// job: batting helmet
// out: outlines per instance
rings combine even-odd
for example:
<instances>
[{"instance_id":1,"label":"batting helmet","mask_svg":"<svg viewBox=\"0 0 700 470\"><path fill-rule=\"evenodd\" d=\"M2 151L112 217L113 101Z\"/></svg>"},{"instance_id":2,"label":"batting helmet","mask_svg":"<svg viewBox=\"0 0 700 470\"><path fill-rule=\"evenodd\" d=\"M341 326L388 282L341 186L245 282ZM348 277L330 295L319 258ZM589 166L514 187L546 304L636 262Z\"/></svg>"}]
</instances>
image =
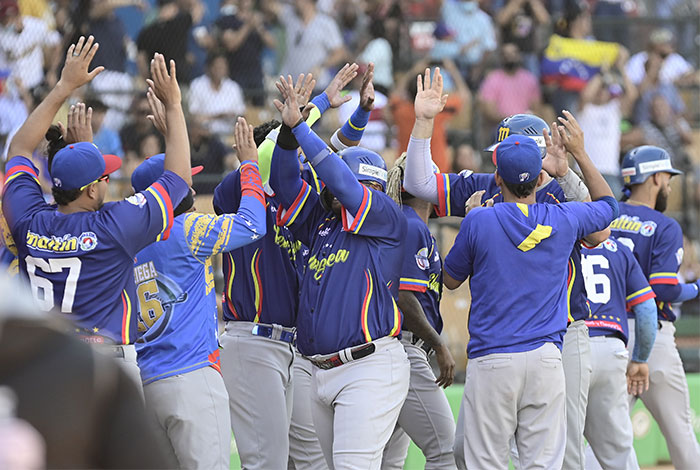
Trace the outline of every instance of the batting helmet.
<instances>
[{"instance_id":1,"label":"batting helmet","mask_svg":"<svg viewBox=\"0 0 700 470\"><path fill-rule=\"evenodd\" d=\"M360 147L350 147L338 153L341 158L348 166L358 181L373 181L381 184L383 190L386 190L387 174L387 169L386 164L382 157L373 151Z\"/></svg>"},{"instance_id":2,"label":"batting helmet","mask_svg":"<svg viewBox=\"0 0 700 470\"><path fill-rule=\"evenodd\" d=\"M550 128L544 120L533 114L517 114L504 118L498 125L495 142L484 150L491 153L499 143L511 135L523 135L528 136L534 140L539 147L542 158L546 156L546 145L542 132L544 128L550 133Z\"/></svg>"},{"instance_id":3,"label":"batting helmet","mask_svg":"<svg viewBox=\"0 0 700 470\"><path fill-rule=\"evenodd\" d=\"M673 168L668 152L660 147L646 145L637 147L628 152L623 159L621 173L625 186L629 186L643 183L650 175L661 172L666 172L672 175L682 174L683 172Z\"/></svg>"}]
</instances>

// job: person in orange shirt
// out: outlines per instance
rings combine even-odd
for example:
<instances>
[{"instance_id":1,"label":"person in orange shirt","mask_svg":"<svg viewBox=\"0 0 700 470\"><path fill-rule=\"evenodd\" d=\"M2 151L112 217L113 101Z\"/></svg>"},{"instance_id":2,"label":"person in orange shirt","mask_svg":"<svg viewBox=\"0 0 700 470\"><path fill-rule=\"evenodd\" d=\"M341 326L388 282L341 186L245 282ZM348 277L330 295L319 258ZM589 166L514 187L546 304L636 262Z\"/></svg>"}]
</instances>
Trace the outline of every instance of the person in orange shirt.
<instances>
[{"instance_id":1,"label":"person in orange shirt","mask_svg":"<svg viewBox=\"0 0 700 470\"><path fill-rule=\"evenodd\" d=\"M448 97L444 110L436 116L434 130L431 142L431 152L433 160L442 172L451 172L452 165L447 138L447 128L448 122L461 111L462 107L469 107L471 100L471 93L468 87L454 62L450 59L443 59L437 65L442 67L449 75L454 83L454 90ZM416 76L433 63L427 59L418 62L414 67L399 78L395 90L390 97L389 106L394 123L397 129L398 155L406 151L415 119L414 106L413 100L416 94Z\"/></svg>"}]
</instances>

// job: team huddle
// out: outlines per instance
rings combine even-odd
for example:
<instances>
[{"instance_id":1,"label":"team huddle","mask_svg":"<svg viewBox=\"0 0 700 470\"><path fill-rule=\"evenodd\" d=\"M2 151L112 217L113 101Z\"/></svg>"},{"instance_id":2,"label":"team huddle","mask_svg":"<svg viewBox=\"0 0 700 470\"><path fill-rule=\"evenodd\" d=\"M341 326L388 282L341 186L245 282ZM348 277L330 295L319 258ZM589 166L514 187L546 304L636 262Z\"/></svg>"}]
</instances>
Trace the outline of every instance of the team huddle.
<instances>
[{"instance_id":1,"label":"team huddle","mask_svg":"<svg viewBox=\"0 0 700 470\"><path fill-rule=\"evenodd\" d=\"M311 75L278 78L276 107L281 117L254 128L238 117L234 134L240 167L223 178L214 191L214 215L193 212L192 176L203 169L191 166L188 137L174 62L154 54L147 94L153 123L166 141L165 153L147 158L130 176L134 195L117 202L104 202L110 175L122 166L118 157L103 155L93 143L85 105L71 108L67 129L50 124L70 94L103 71L89 66L98 46L90 36L70 46L58 84L32 113L11 141L2 202L5 252L13 254L40 310L65 313L76 336L123 363L143 392L147 414L179 468L226 469L230 467L230 438L233 431L243 469L402 469L411 439L423 452L428 469L506 469L510 460L521 469L637 469L629 407L640 397L659 424L676 469L697 468L700 451L691 423L688 388L674 339L674 304L698 297L698 283L680 283L677 274L684 253L680 225L663 214L675 170L665 149L648 146L634 148L623 159L624 201L619 203L584 149L584 135L574 116L566 111L551 126L535 115L519 114L502 120L490 148L496 173L440 173L430 156L434 120L447 103L439 67L418 76L414 126L407 152L389 170L381 155L359 146L374 103L373 65L363 75L359 107L326 143L310 127L328 110L349 101L340 91L358 75L358 65L346 64L321 94L311 98L316 82ZM471 292L465 390L456 424L444 391L454 380L455 363L441 336L440 300L443 286L454 290L468 280ZM433 216L463 216L459 234L444 261L426 222ZM48 161L54 204L46 204L31 156L46 135L49 140ZM219 336L212 256L224 254L223 331ZM428 360L433 354L440 369L436 378ZM572 155L583 177L568 167Z\"/></svg>"}]
</instances>

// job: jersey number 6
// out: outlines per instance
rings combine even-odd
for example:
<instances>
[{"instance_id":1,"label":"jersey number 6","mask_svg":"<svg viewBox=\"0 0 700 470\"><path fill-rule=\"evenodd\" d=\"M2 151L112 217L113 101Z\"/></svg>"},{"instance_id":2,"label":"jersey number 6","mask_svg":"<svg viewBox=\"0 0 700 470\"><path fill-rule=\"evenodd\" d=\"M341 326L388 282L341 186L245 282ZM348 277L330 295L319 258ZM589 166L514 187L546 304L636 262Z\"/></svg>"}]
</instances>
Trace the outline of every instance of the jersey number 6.
<instances>
[{"instance_id":1,"label":"jersey number 6","mask_svg":"<svg viewBox=\"0 0 700 470\"><path fill-rule=\"evenodd\" d=\"M61 306L61 313L71 313L73 306L77 284L81 268L81 263L80 259L76 257L64 258L51 258L47 260L30 256L26 256L25 260L30 281L33 296L40 308L45 311L49 311L53 309L55 305L54 300L54 287L52 282L48 279L37 275L36 268L38 268L45 273L61 273L65 268L69 270L65 284Z\"/></svg>"}]
</instances>

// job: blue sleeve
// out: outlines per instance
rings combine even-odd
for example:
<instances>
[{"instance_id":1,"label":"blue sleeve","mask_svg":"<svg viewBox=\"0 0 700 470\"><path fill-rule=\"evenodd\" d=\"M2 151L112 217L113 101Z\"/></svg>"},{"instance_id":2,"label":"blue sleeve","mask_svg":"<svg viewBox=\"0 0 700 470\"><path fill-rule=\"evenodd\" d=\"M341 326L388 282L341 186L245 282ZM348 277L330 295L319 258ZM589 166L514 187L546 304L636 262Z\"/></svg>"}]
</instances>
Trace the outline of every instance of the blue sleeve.
<instances>
[{"instance_id":1,"label":"blue sleeve","mask_svg":"<svg viewBox=\"0 0 700 470\"><path fill-rule=\"evenodd\" d=\"M674 298L669 302L674 303L679 303L691 300L698 296L699 287L697 283L682 283L674 286L664 285L656 285L654 290L660 292L661 295L657 294L658 298L663 301L662 297L665 298ZM675 298L673 297L675 293Z\"/></svg>"},{"instance_id":2,"label":"blue sleeve","mask_svg":"<svg viewBox=\"0 0 700 470\"><path fill-rule=\"evenodd\" d=\"M498 194L500 190L495 183L494 174L474 173L468 170L464 170L458 174L450 173L440 173L436 175L437 192L438 196L437 215L441 217L448 216L455 216L464 217L466 202L473 193L480 190L486 190L483 199L484 201Z\"/></svg>"},{"instance_id":3,"label":"blue sleeve","mask_svg":"<svg viewBox=\"0 0 700 470\"><path fill-rule=\"evenodd\" d=\"M130 256L134 256L144 248L154 242L167 239L174 219L173 208L178 205L190 189L186 182L176 174L170 171L165 171L159 179L145 190L126 199L112 204L107 208L100 211L101 221L106 231L111 234L113 238Z\"/></svg>"},{"instance_id":4,"label":"blue sleeve","mask_svg":"<svg viewBox=\"0 0 700 470\"><path fill-rule=\"evenodd\" d=\"M325 91L320 94L314 97L310 102L315 105L319 109L320 114L324 114L330 107L330 102L328 96Z\"/></svg>"},{"instance_id":5,"label":"blue sleeve","mask_svg":"<svg viewBox=\"0 0 700 470\"><path fill-rule=\"evenodd\" d=\"M207 258L222 252L226 252L253 242L266 234L266 207L260 174L256 162L245 161L238 170L242 184L242 195L237 214L227 214L215 216L208 214L190 214L186 216L183 224L187 243L193 255L203 263Z\"/></svg>"},{"instance_id":6,"label":"blue sleeve","mask_svg":"<svg viewBox=\"0 0 700 470\"><path fill-rule=\"evenodd\" d=\"M418 223L410 221L404 242L404 260L402 266L400 277L399 290L406 290L418 292L426 292L429 286L430 264L430 258L433 254L430 250L434 248L428 229L422 230Z\"/></svg>"},{"instance_id":7,"label":"blue sleeve","mask_svg":"<svg viewBox=\"0 0 700 470\"><path fill-rule=\"evenodd\" d=\"M45 209L52 208L45 202L38 177L39 171L27 157L18 156L11 159L6 165L2 201L2 209L6 220L13 235L19 221L23 218Z\"/></svg>"},{"instance_id":8,"label":"blue sleeve","mask_svg":"<svg viewBox=\"0 0 700 470\"><path fill-rule=\"evenodd\" d=\"M536 197L537 203L553 203L558 204L562 202L566 202L567 200L563 190L559 184L554 178L548 184L541 188L537 190Z\"/></svg>"},{"instance_id":9,"label":"blue sleeve","mask_svg":"<svg viewBox=\"0 0 700 470\"><path fill-rule=\"evenodd\" d=\"M216 187L214 191L213 206L216 214L233 213L237 211L241 200L241 193L240 174L238 169L227 174L221 182Z\"/></svg>"},{"instance_id":10,"label":"blue sleeve","mask_svg":"<svg viewBox=\"0 0 700 470\"><path fill-rule=\"evenodd\" d=\"M364 201L366 196L363 190L364 186L359 183L347 165L309 128L307 124L302 122L292 130L296 139L310 163L316 171L319 177L344 207L352 213L357 213Z\"/></svg>"},{"instance_id":11,"label":"blue sleeve","mask_svg":"<svg viewBox=\"0 0 700 470\"><path fill-rule=\"evenodd\" d=\"M658 327L657 318L657 307L654 299L648 299L643 302L636 305L633 308L635 315L635 342L632 357L632 361L637 362L646 362L651 352L655 339Z\"/></svg>"},{"instance_id":12,"label":"blue sleeve","mask_svg":"<svg viewBox=\"0 0 700 470\"><path fill-rule=\"evenodd\" d=\"M649 283L657 294L657 298L661 301L666 302L673 302L681 294L682 288L679 287L679 281L677 275L678 270L682 262L683 254L683 237L681 228L677 222L671 220L670 224L662 226L657 226L656 231L661 232L654 237L651 252L651 264L649 274Z\"/></svg>"},{"instance_id":13,"label":"blue sleeve","mask_svg":"<svg viewBox=\"0 0 700 470\"><path fill-rule=\"evenodd\" d=\"M655 299L655 293L651 288L647 279L641 267L630 249L621 243L616 243L617 247L624 255L626 266L626 276L625 280L626 290L626 307L628 310L641 303L649 299Z\"/></svg>"},{"instance_id":14,"label":"blue sleeve","mask_svg":"<svg viewBox=\"0 0 700 470\"><path fill-rule=\"evenodd\" d=\"M577 239L583 239L586 235L603 230L612 222L616 216L617 210L617 202L612 198L606 196L596 201L590 202L568 202L556 205L556 207L561 208L574 228Z\"/></svg>"},{"instance_id":15,"label":"blue sleeve","mask_svg":"<svg viewBox=\"0 0 700 470\"><path fill-rule=\"evenodd\" d=\"M446 257L443 269L448 274L454 279L458 281L464 281L473 273L473 253L471 247L470 238L472 235L471 225L477 215L482 209L477 207L471 211L463 220L453 246Z\"/></svg>"}]
</instances>

